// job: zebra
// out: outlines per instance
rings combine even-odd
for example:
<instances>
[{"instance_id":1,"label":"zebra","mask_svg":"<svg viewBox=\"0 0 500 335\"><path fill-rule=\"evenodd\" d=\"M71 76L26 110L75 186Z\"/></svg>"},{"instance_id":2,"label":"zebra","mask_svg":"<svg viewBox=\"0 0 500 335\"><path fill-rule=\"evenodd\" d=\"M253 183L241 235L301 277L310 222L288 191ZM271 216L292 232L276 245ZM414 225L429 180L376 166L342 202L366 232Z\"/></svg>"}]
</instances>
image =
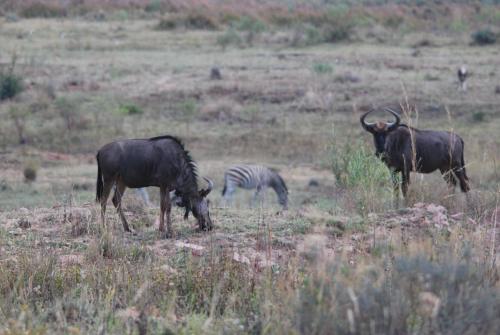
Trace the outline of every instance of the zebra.
<instances>
[{"instance_id":1,"label":"zebra","mask_svg":"<svg viewBox=\"0 0 500 335\"><path fill-rule=\"evenodd\" d=\"M282 177L274 170L265 166L240 164L232 166L225 171L224 178L224 185L222 195L227 203L229 203L233 194L238 186L244 189L256 189L253 199L253 202L255 202L260 193L268 187L273 188L277 195L279 203L285 211L288 207L288 189Z\"/></svg>"}]
</instances>

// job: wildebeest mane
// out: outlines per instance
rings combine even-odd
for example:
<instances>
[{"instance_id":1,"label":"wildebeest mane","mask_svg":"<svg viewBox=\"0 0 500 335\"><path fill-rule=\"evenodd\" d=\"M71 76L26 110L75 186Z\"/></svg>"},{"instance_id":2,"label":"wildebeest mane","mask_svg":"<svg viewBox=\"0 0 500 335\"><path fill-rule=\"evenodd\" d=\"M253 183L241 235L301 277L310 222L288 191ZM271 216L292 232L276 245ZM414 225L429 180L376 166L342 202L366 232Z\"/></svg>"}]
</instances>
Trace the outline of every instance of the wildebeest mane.
<instances>
[{"instance_id":1,"label":"wildebeest mane","mask_svg":"<svg viewBox=\"0 0 500 335\"><path fill-rule=\"evenodd\" d=\"M197 166L192 157L189 151L185 149L183 142L178 138L174 136L168 135L161 135L163 136L158 136L147 139L150 141L156 141L160 140L167 139L171 140L180 146L184 154L184 157L193 174L193 175L197 181L198 176L198 171Z\"/></svg>"}]
</instances>

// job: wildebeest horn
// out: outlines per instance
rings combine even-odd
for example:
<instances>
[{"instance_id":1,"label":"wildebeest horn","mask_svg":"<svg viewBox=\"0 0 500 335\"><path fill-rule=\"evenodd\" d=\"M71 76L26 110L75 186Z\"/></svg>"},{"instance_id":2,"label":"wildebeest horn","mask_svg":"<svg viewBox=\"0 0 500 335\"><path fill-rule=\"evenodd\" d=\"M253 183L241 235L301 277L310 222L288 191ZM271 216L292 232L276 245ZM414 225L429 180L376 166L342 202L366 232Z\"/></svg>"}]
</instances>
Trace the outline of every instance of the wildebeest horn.
<instances>
[{"instance_id":1,"label":"wildebeest horn","mask_svg":"<svg viewBox=\"0 0 500 335\"><path fill-rule=\"evenodd\" d=\"M383 109L387 112L391 113L395 118L395 122L389 123L387 123L388 129L388 130L392 130L399 126L400 122L400 118L399 114L394 111L393 110L389 108L388 108Z\"/></svg>"},{"instance_id":2,"label":"wildebeest horn","mask_svg":"<svg viewBox=\"0 0 500 335\"><path fill-rule=\"evenodd\" d=\"M214 183L209 179L205 177L202 178L207 182L208 186L207 189L205 189L200 191L200 195L203 197L207 196L211 191L213 188Z\"/></svg>"},{"instance_id":3,"label":"wildebeest horn","mask_svg":"<svg viewBox=\"0 0 500 335\"><path fill-rule=\"evenodd\" d=\"M369 132L373 132L373 129L375 125L375 123L367 123L365 120L366 116L374 111L374 109L371 110L365 113L360 117L360 121L364 129Z\"/></svg>"}]
</instances>

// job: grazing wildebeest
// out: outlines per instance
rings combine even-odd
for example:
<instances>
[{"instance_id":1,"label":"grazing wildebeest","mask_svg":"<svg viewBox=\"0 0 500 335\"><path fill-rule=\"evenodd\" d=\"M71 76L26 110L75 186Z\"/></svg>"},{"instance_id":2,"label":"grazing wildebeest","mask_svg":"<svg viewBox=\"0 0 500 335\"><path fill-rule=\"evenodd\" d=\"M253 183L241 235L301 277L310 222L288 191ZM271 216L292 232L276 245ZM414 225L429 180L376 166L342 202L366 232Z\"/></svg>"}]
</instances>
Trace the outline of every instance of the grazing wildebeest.
<instances>
[{"instance_id":1,"label":"grazing wildebeest","mask_svg":"<svg viewBox=\"0 0 500 335\"><path fill-rule=\"evenodd\" d=\"M197 172L196 166L189 153L184 147L180 140L172 136L160 136L147 139L138 139L120 140L104 145L98 152L96 157L98 166L96 199L101 205L101 213L103 224L105 219L106 203L113 185L117 185L112 200L120 216L124 229L130 231L129 227L121 208L121 199L126 188L135 188L155 186L160 188L160 223L159 230L165 232L164 220L165 210L167 213L167 231L166 236L172 236L172 231L170 214L171 210L171 203L169 192L175 190L181 200L180 204L186 208L186 217L189 210L197 218L200 230L211 230L212 224L209 213L209 203L206 197L210 192L213 186L212 182L205 178L208 183L208 189L198 191Z\"/></svg>"},{"instance_id":2,"label":"grazing wildebeest","mask_svg":"<svg viewBox=\"0 0 500 335\"><path fill-rule=\"evenodd\" d=\"M460 86L461 90L465 92L467 90L466 81L468 76L468 72L466 67L464 66L462 66L458 69L457 74L460 84Z\"/></svg>"},{"instance_id":3,"label":"grazing wildebeest","mask_svg":"<svg viewBox=\"0 0 500 335\"><path fill-rule=\"evenodd\" d=\"M361 126L373 135L376 153L389 168L392 172L395 189L398 185L395 175L400 171L402 175L402 188L403 196L406 196L410 177L410 171L422 173L430 173L439 169L447 183L453 188L459 179L461 191L469 192L468 178L466 172L464 158L464 143L461 137L453 133L445 131L419 130L400 123L400 116L388 108L384 109L395 117L395 121L391 123L382 122L370 123L365 122L366 116L375 110L368 111L360 117Z\"/></svg>"},{"instance_id":4,"label":"grazing wildebeest","mask_svg":"<svg viewBox=\"0 0 500 335\"><path fill-rule=\"evenodd\" d=\"M237 186L246 189L256 189L253 199L254 203L262 190L263 191L268 187L272 187L278 196L278 200L285 210L288 208L288 189L282 177L275 170L259 165L235 165L227 169L224 176L224 186L222 194L228 204L229 203L232 195L235 191Z\"/></svg>"}]
</instances>

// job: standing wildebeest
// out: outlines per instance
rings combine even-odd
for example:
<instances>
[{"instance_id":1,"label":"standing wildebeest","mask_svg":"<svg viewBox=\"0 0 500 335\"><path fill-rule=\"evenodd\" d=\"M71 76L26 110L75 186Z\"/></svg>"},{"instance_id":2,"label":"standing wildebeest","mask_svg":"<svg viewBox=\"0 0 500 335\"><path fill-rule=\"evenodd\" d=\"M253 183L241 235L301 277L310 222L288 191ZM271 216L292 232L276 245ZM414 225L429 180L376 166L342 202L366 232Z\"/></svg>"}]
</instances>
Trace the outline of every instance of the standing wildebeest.
<instances>
[{"instance_id":1,"label":"standing wildebeest","mask_svg":"<svg viewBox=\"0 0 500 335\"><path fill-rule=\"evenodd\" d=\"M154 186L160 187L160 224L159 229L161 233L165 231L164 220L165 210L167 213L167 236L172 236L172 231L170 214L171 210L171 203L169 192L175 190L182 200L182 206L186 208L186 214L190 209L198 220L199 228L203 230L210 230L212 226L209 212L207 196L213 187L213 183L205 178L209 185L206 190L198 190L196 166L189 153L184 147L180 140L171 136L161 136L148 139L134 139L117 141L104 145L98 152L96 157L98 166L96 199L101 205L101 216L104 224L107 199L112 188L116 183L116 188L112 201L118 212L125 230L130 231L127 221L122 211L121 200L126 187L135 188Z\"/></svg>"},{"instance_id":2,"label":"standing wildebeest","mask_svg":"<svg viewBox=\"0 0 500 335\"><path fill-rule=\"evenodd\" d=\"M362 115L360 121L364 129L373 134L376 151L376 155L389 167L393 174L393 181L396 190L397 184L395 176L400 171L402 175L402 192L405 197L410 181L410 171L422 173L430 173L439 169L447 183L453 188L456 184L456 177L459 181L461 190L465 192L469 192L468 178L466 174L464 158L464 142L458 135L444 131L419 130L400 123L400 115L389 109L384 109L395 117L395 121L391 123L382 122L370 123L365 122L366 117L372 110Z\"/></svg>"},{"instance_id":3,"label":"standing wildebeest","mask_svg":"<svg viewBox=\"0 0 500 335\"><path fill-rule=\"evenodd\" d=\"M288 189L282 177L275 171L269 168L259 165L235 165L227 169L224 176L224 186L222 194L228 204L230 202L232 195L235 191L237 186L246 189L256 189L253 199L254 203L262 190L263 191L268 187L272 187L278 196L278 200L285 210L288 208Z\"/></svg>"}]
</instances>

